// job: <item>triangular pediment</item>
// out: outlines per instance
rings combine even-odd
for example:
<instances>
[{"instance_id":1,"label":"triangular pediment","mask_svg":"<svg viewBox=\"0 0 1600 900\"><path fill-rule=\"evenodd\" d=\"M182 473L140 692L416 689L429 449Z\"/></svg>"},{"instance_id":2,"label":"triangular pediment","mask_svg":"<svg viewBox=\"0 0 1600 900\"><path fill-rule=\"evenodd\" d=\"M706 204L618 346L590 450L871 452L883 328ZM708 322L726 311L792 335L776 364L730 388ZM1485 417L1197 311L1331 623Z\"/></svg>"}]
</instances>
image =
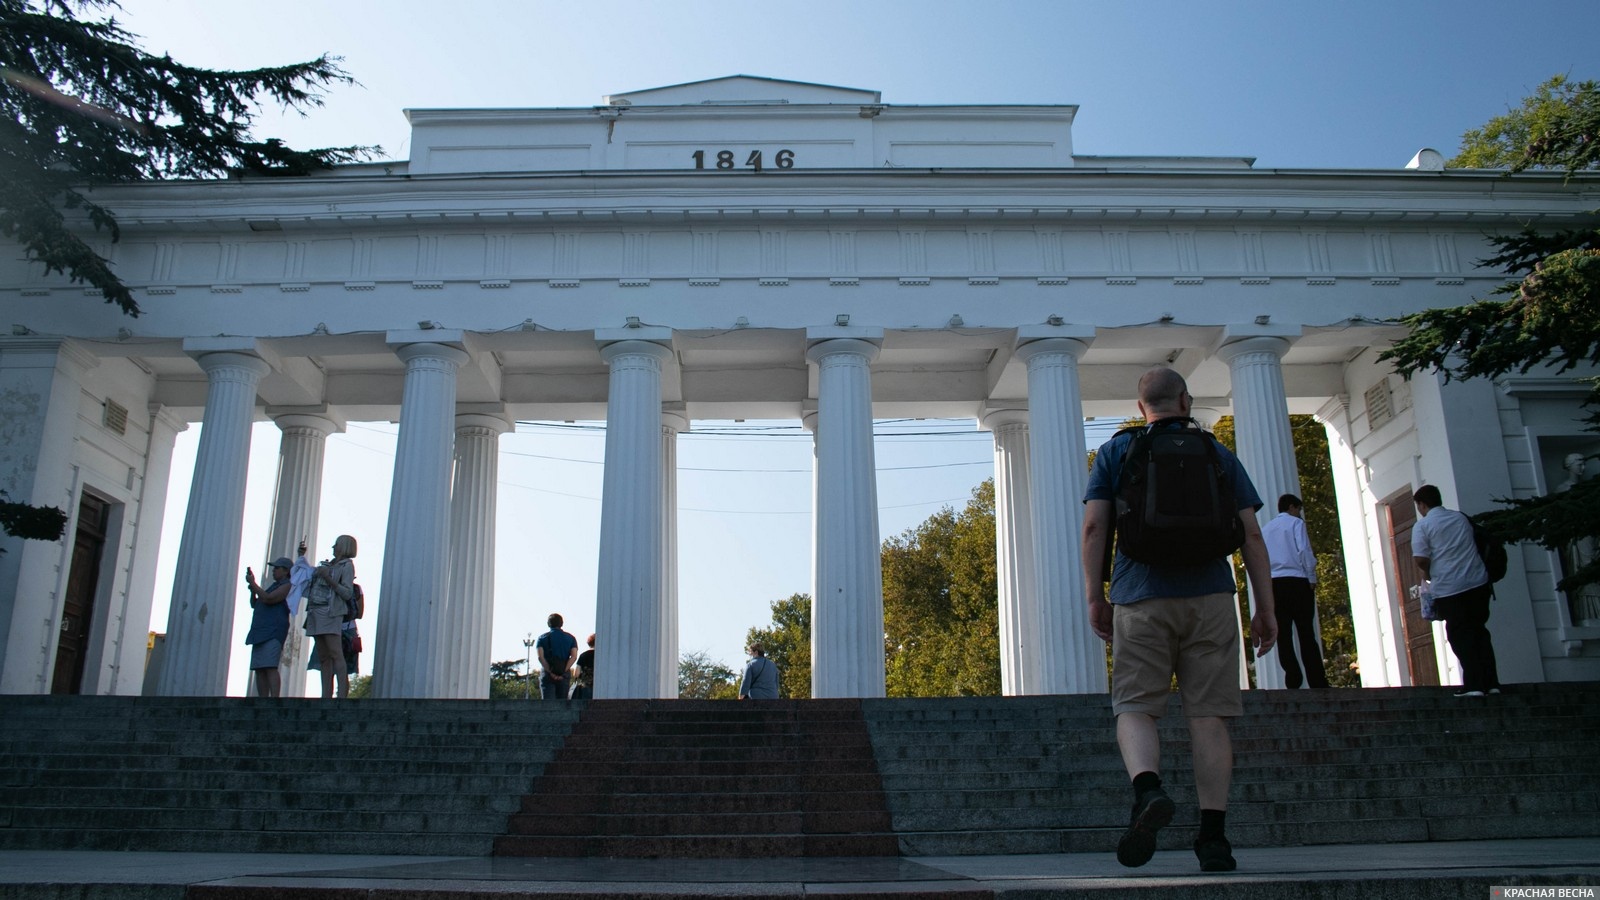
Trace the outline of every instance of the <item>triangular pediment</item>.
<instances>
[{"instance_id":1,"label":"triangular pediment","mask_svg":"<svg viewBox=\"0 0 1600 900\"><path fill-rule=\"evenodd\" d=\"M609 95L604 98L605 105L681 106L686 105L877 104L881 102L881 92L845 87L745 75L729 76Z\"/></svg>"}]
</instances>

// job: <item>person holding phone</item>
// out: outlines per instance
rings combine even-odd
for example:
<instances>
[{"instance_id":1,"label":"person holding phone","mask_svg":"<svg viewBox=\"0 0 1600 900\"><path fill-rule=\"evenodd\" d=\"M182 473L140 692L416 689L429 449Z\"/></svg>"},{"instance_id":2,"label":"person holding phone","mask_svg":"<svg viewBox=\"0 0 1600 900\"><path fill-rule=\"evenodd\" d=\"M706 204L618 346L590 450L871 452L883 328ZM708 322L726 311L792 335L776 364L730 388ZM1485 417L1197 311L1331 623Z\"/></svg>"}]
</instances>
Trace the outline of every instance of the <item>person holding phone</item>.
<instances>
[{"instance_id":1,"label":"person holding phone","mask_svg":"<svg viewBox=\"0 0 1600 900\"><path fill-rule=\"evenodd\" d=\"M253 571L247 566L245 578L252 614L251 625L244 642L252 647L251 667L254 672L259 696L277 698L281 693L280 661L290 622L290 611L286 602L290 589L290 571L293 564L289 559L280 557L269 564L273 581L264 588L258 584Z\"/></svg>"},{"instance_id":2,"label":"person holding phone","mask_svg":"<svg viewBox=\"0 0 1600 900\"><path fill-rule=\"evenodd\" d=\"M340 535L333 544L333 558L320 563L313 572L306 594L305 633L313 639L321 674L324 700L335 697L335 686L339 698L348 697L349 681L341 637L349 604L355 592L354 584L355 572L352 560L357 554L357 540L349 535Z\"/></svg>"}]
</instances>

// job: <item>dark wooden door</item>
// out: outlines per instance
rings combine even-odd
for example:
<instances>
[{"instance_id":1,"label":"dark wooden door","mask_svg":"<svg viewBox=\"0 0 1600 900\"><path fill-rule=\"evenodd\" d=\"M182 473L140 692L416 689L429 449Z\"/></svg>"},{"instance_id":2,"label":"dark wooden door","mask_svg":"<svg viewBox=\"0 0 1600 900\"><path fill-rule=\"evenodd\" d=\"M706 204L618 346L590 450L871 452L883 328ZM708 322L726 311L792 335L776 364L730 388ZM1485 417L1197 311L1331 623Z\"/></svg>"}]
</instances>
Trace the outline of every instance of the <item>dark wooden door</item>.
<instances>
[{"instance_id":1,"label":"dark wooden door","mask_svg":"<svg viewBox=\"0 0 1600 900\"><path fill-rule=\"evenodd\" d=\"M52 690L56 694L78 694L81 689L100 571L112 504L85 492L80 503L78 521L65 598L61 619Z\"/></svg>"},{"instance_id":2,"label":"dark wooden door","mask_svg":"<svg viewBox=\"0 0 1600 900\"><path fill-rule=\"evenodd\" d=\"M1394 562L1392 585L1394 600L1402 611L1402 628L1411 675L1411 685L1440 685L1432 624L1421 616L1420 600L1411 596L1410 587L1421 582L1421 574L1414 562L1410 539L1411 532L1416 519L1415 508L1408 490L1403 490L1383 500L1388 519L1391 555Z\"/></svg>"}]
</instances>

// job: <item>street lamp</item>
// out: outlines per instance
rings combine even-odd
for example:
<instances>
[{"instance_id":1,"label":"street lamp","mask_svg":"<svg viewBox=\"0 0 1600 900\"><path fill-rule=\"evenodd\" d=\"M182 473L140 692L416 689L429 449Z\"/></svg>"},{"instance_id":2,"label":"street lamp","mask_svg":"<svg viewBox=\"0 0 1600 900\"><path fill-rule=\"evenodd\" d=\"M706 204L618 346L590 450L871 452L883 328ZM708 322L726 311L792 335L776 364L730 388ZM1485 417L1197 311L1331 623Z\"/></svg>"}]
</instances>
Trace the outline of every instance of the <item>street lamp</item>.
<instances>
[{"instance_id":1,"label":"street lamp","mask_svg":"<svg viewBox=\"0 0 1600 900\"><path fill-rule=\"evenodd\" d=\"M531 674L532 670L531 659L531 651L536 642L531 632L529 632L523 642L527 651L527 655L525 675L525 700L531 699Z\"/></svg>"}]
</instances>

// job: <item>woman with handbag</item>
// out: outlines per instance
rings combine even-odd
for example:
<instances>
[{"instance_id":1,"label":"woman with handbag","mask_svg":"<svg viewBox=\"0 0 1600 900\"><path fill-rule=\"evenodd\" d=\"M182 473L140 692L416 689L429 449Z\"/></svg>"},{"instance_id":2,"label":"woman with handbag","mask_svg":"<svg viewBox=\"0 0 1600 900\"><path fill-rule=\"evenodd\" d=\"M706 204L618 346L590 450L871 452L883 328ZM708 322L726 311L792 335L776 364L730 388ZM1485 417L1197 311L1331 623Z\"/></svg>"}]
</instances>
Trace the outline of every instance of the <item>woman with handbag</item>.
<instances>
[{"instance_id":1,"label":"woman with handbag","mask_svg":"<svg viewBox=\"0 0 1600 900\"><path fill-rule=\"evenodd\" d=\"M342 633L349 604L354 596L354 567L351 561L357 554L357 542L351 535L340 535L333 544L334 559L321 562L314 571L307 592L306 634L313 639L321 675L324 699L333 698L337 682L337 697L348 697L349 685L348 672L342 645Z\"/></svg>"}]
</instances>

